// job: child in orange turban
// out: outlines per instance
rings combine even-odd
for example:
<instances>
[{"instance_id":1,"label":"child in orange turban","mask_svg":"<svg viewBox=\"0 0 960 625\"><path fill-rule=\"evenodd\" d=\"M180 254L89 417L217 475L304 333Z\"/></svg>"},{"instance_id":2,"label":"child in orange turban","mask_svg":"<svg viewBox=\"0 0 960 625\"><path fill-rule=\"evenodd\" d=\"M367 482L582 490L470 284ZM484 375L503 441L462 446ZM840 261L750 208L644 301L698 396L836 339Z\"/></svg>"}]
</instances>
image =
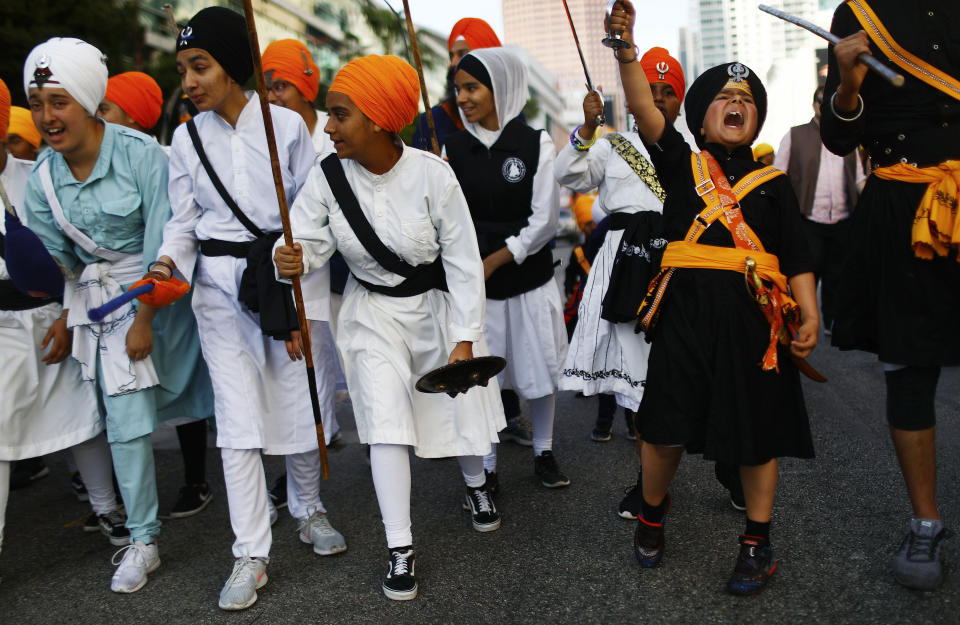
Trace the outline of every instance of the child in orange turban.
<instances>
[{"instance_id":1,"label":"child in orange turban","mask_svg":"<svg viewBox=\"0 0 960 625\"><path fill-rule=\"evenodd\" d=\"M319 69L313 60L308 48L302 43L293 39L283 39L271 43L262 54L262 66L268 91L268 98L270 103L290 109L300 114L307 126L318 154L329 151L330 147L322 130L328 120L325 114L313 108L319 89Z\"/></svg>"},{"instance_id":2,"label":"child in orange turban","mask_svg":"<svg viewBox=\"0 0 960 625\"><path fill-rule=\"evenodd\" d=\"M396 600L412 600L418 593L410 514L411 475L408 446L420 457L458 457L466 488L464 495L475 531L488 532L500 528L500 517L487 486L482 459L505 424L496 379L459 397L415 392L412 382L438 367L490 353L484 339L484 270L465 197L450 167L434 154L404 146L394 134L412 121L417 111L418 75L408 63L394 56L368 56L349 62L336 76L325 98L330 117L325 129L337 149L312 170L290 212L295 245L276 245L273 257L280 277L308 274L322 268L338 248L354 278L345 292L339 316L337 342L343 361L361 443L369 443L372 477L386 533L390 569L381 586L386 597Z\"/></svg>"},{"instance_id":3,"label":"child in orange turban","mask_svg":"<svg viewBox=\"0 0 960 625\"><path fill-rule=\"evenodd\" d=\"M38 149L42 141L41 136L34 123L30 111L24 107L12 106L9 111L9 121L5 128L7 136L7 149L13 157L31 161L37 159Z\"/></svg>"},{"instance_id":4,"label":"child in orange turban","mask_svg":"<svg viewBox=\"0 0 960 625\"><path fill-rule=\"evenodd\" d=\"M132 71L115 75L108 79L106 93L98 108L98 116L108 122L115 123L143 132L149 132L157 123L162 113L163 95L159 86L153 78L142 72Z\"/></svg>"}]
</instances>

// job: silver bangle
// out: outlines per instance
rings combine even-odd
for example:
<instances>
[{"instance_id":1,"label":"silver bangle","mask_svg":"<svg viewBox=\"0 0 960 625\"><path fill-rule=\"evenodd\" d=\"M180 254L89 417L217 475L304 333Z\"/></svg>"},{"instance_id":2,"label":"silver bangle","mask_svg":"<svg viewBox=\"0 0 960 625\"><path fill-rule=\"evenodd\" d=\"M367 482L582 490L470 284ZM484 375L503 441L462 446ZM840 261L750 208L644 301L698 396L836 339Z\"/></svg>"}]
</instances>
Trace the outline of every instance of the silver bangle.
<instances>
[{"instance_id":1,"label":"silver bangle","mask_svg":"<svg viewBox=\"0 0 960 625\"><path fill-rule=\"evenodd\" d=\"M624 60L620 58L620 53L623 49L618 49L614 50L614 55L618 62L622 64L629 64L634 62L639 59L639 50L636 44L633 46L633 50L635 53L634 59Z\"/></svg>"},{"instance_id":2,"label":"silver bangle","mask_svg":"<svg viewBox=\"0 0 960 625\"><path fill-rule=\"evenodd\" d=\"M864 103L860 94L857 94L858 102L858 107L854 116L850 117L845 117L838 112L835 105L835 100L837 96L837 92L835 90L830 100L830 108L835 116L842 121L851 122L860 118L864 110Z\"/></svg>"}]
</instances>

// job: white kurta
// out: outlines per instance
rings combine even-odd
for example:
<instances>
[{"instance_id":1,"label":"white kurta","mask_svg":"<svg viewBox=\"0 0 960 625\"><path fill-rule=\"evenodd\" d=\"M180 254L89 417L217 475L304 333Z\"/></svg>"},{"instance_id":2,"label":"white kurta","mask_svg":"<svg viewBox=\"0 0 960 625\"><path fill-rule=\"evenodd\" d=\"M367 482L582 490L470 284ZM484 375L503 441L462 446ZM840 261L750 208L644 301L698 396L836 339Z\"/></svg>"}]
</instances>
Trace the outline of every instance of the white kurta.
<instances>
[{"instance_id":1,"label":"white kurta","mask_svg":"<svg viewBox=\"0 0 960 625\"><path fill-rule=\"evenodd\" d=\"M361 442L413 445L416 455L430 457L487 454L505 422L496 381L452 398L442 394L423 394L413 388L418 377L446 363L451 350L458 341L472 341L475 356L489 354L483 335L484 284L476 237L463 194L449 166L432 154L404 146L400 160L389 172L376 176L352 160L341 160L346 176L366 216L385 245L412 265L424 265L441 257L450 292L435 290L409 297L393 297L369 291L350 278L339 317L337 343L341 351ZM363 281L393 287L405 279L382 268L364 249L347 222L319 166L314 169L290 213L295 238L303 247L306 273L323 265L338 248L353 274Z\"/></svg>"},{"instance_id":2,"label":"white kurta","mask_svg":"<svg viewBox=\"0 0 960 625\"><path fill-rule=\"evenodd\" d=\"M70 447L93 437L103 430L104 425L97 408L94 383L81 381L79 364L71 357L59 364L49 366L40 360L50 349L41 350L40 345L47 332L62 312L60 304L49 304L43 307L21 311L0 311L0 439L0 461L10 461L39 456ZM7 156L7 165L0 174L0 180L12 204L22 219L25 214L22 209L26 182L34 163ZM4 261L0 257L0 280L10 280ZM3 220L0 214L0 232L5 232Z\"/></svg>"},{"instance_id":3,"label":"white kurta","mask_svg":"<svg viewBox=\"0 0 960 625\"><path fill-rule=\"evenodd\" d=\"M543 285L525 293L503 300L488 299L485 330L492 353L507 358L507 366L498 378L502 387L515 390L520 396L529 399L547 396L555 392L560 369L569 346L563 318L563 306L559 284L552 278ZM549 134L544 131L540 133L540 151L537 170L533 180L532 211L527 224L519 233L506 239L506 245L517 263L523 263L528 256L539 251L555 237L559 213L558 189L553 173L556 152Z\"/></svg>"},{"instance_id":4,"label":"white kurta","mask_svg":"<svg viewBox=\"0 0 960 625\"><path fill-rule=\"evenodd\" d=\"M618 404L635 411L642 397L650 347L641 334L635 334L633 324L627 323L614 324L600 318L601 305L609 284L610 276L624 230L609 230L592 264L578 311L578 320L562 370L560 389L580 391L587 395L602 393L616 393ZM624 213L629 214L647 210L662 212L662 203L622 157L617 154L610 142L601 138L588 151L578 151L568 144L564 146L556 160L555 172L558 183L582 194L599 187L597 203L606 214ZM621 133L649 161L649 155L637 133Z\"/></svg>"},{"instance_id":5,"label":"white kurta","mask_svg":"<svg viewBox=\"0 0 960 625\"><path fill-rule=\"evenodd\" d=\"M254 238L233 215L205 173L184 125L175 130L171 148L169 192L173 215L167 225L159 255L170 255L185 279L194 278L193 310L196 314L202 349L213 383L219 446L234 449L261 449L268 454L294 454L318 448L304 364L291 361L282 342L263 336L257 316L237 301L239 283L247 261L228 256L208 257L197 254L200 238L244 242ZM265 232L281 230L278 205L270 166L259 100L251 96L233 128L214 112L203 112L194 118L208 158L226 188L245 214ZM272 105L271 110L283 180L289 203L296 197L316 157L305 123L297 113ZM316 314L310 304L323 300L322 289L314 290L307 279L302 283L308 316Z\"/></svg>"}]
</instances>

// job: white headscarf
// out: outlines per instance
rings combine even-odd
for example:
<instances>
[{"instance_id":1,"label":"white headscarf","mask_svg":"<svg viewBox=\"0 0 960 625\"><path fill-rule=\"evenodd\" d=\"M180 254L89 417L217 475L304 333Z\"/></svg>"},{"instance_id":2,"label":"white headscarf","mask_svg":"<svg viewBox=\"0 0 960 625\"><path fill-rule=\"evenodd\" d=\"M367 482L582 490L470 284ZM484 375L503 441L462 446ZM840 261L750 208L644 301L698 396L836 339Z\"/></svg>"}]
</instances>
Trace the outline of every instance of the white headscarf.
<instances>
[{"instance_id":1,"label":"white headscarf","mask_svg":"<svg viewBox=\"0 0 960 625\"><path fill-rule=\"evenodd\" d=\"M26 60L23 72L24 91L29 97L29 88L39 86L34 76L39 69L42 75L46 69L51 74L44 84L65 89L91 116L95 116L99 105L105 95L108 77L106 59L102 52L94 46L80 39L54 37L32 49Z\"/></svg>"},{"instance_id":2,"label":"white headscarf","mask_svg":"<svg viewBox=\"0 0 960 625\"><path fill-rule=\"evenodd\" d=\"M499 130L492 131L484 128L478 123L468 122L461 109L460 115L466 129L488 148L496 142L506 124L519 115L529 98L528 79L527 69L523 61L516 53L505 47L474 49L469 54L479 60L487 70L493 86L493 97L498 119Z\"/></svg>"}]
</instances>

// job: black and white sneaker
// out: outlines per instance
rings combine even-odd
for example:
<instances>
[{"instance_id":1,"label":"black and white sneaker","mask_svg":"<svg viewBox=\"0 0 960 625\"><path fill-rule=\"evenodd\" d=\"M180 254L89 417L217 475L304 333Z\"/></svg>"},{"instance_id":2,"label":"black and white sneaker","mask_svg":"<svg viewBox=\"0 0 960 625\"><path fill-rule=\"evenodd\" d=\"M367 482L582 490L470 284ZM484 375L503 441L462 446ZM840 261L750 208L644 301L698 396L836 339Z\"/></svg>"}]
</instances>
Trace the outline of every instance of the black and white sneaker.
<instances>
[{"instance_id":1,"label":"black and white sneaker","mask_svg":"<svg viewBox=\"0 0 960 625\"><path fill-rule=\"evenodd\" d=\"M501 523L501 519L486 484L478 488L472 488L468 487L465 497L466 503L472 515L472 524L474 529L479 532L487 532L494 531L500 528Z\"/></svg>"},{"instance_id":2,"label":"black and white sneaker","mask_svg":"<svg viewBox=\"0 0 960 625\"><path fill-rule=\"evenodd\" d=\"M545 487L552 488L556 488L569 486L571 482L567 476L560 471L557 461L551 450L546 450L540 455L535 457L535 473Z\"/></svg>"},{"instance_id":3,"label":"black and white sneaker","mask_svg":"<svg viewBox=\"0 0 960 625\"><path fill-rule=\"evenodd\" d=\"M129 530L125 527L126 515L118 509L98 516L99 529L102 534L107 537L112 545L117 546L125 546L130 544L130 535Z\"/></svg>"},{"instance_id":4,"label":"black and white sneaker","mask_svg":"<svg viewBox=\"0 0 960 625\"><path fill-rule=\"evenodd\" d=\"M620 502L618 509L618 514L621 518L636 520L641 513L643 497L642 492L642 471L638 471L637 481L636 485L625 489L625 495Z\"/></svg>"},{"instance_id":5,"label":"black and white sneaker","mask_svg":"<svg viewBox=\"0 0 960 625\"><path fill-rule=\"evenodd\" d=\"M390 599L400 601L412 600L417 596L418 586L415 576L415 556L411 545L398 548L390 548L389 553L388 572L382 586L385 596Z\"/></svg>"},{"instance_id":6,"label":"black and white sneaker","mask_svg":"<svg viewBox=\"0 0 960 625\"><path fill-rule=\"evenodd\" d=\"M496 496L499 491L499 481L497 473L488 471L485 470L486 484L487 489L491 495Z\"/></svg>"},{"instance_id":7,"label":"black and white sneaker","mask_svg":"<svg viewBox=\"0 0 960 625\"><path fill-rule=\"evenodd\" d=\"M85 502L89 500L89 495L81 476L78 471L74 471L71 475L71 488L78 501Z\"/></svg>"},{"instance_id":8,"label":"black and white sneaker","mask_svg":"<svg viewBox=\"0 0 960 625\"><path fill-rule=\"evenodd\" d=\"M170 518L184 518L192 516L204 510L210 502L212 498L212 492L206 483L201 484L190 484L181 486L178 497L169 515Z\"/></svg>"},{"instance_id":9,"label":"black and white sneaker","mask_svg":"<svg viewBox=\"0 0 960 625\"><path fill-rule=\"evenodd\" d=\"M86 533L94 533L100 531L100 527L99 518L97 514L92 511L86 518L83 523L83 531Z\"/></svg>"}]
</instances>

